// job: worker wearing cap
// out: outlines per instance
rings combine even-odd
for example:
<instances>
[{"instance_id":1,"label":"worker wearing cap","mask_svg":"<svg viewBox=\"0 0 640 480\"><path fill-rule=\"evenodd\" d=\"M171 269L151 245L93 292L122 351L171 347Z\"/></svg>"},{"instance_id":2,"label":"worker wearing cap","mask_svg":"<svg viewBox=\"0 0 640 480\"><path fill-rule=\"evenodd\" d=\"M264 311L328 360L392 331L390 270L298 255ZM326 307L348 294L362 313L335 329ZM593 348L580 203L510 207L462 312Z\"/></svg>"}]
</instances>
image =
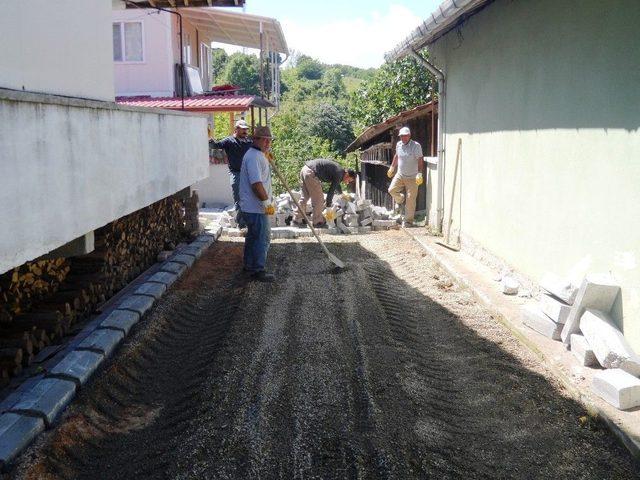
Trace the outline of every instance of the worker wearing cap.
<instances>
[{"instance_id":1,"label":"worker wearing cap","mask_svg":"<svg viewBox=\"0 0 640 480\"><path fill-rule=\"evenodd\" d=\"M221 149L225 151L228 161L229 172L236 215L236 220L240 228L245 228L244 220L240 214L239 195L239 184L240 172L244 155L248 150L252 143L250 138L248 138L248 124L243 120L238 120L235 124L235 128L233 134L219 141L210 140L210 147Z\"/></svg>"},{"instance_id":2,"label":"worker wearing cap","mask_svg":"<svg viewBox=\"0 0 640 480\"><path fill-rule=\"evenodd\" d=\"M335 161L328 159L314 159L306 162L300 173L301 190L302 191L299 203L301 208L305 208L309 199L311 199L313 212L312 219L314 226L320 228L326 225L322 212L325 205L323 190L321 182L330 182L330 187L326 199L326 206L331 207L334 193L342 193L340 183L350 184L355 181L356 177L355 171L351 169L346 169ZM294 225L303 226L303 215L297 205L294 210Z\"/></svg>"},{"instance_id":3,"label":"worker wearing cap","mask_svg":"<svg viewBox=\"0 0 640 480\"><path fill-rule=\"evenodd\" d=\"M410 129L405 126L400 129L399 134L401 140L397 142L396 151L387 174L392 180L388 190L389 193L398 205L405 204L405 212L403 225L409 227L413 226L417 195L419 186L423 183L423 173L422 148L419 143L411 139Z\"/></svg>"},{"instance_id":4,"label":"worker wearing cap","mask_svg":"<svg viewBox=\"0 0 640 480\"><path fill-rule=\"evenodd\" d=\"M247 227L244 249L244 270L250 274L254 279L265 282L275 281L274 275L266 271L267 254L270 243L270 228L269 215L275 215L275 208L272 197L271 172L269 162L265 155L269 150L272 138L270 128L259 126L254 129L252 145L244 156L242 161L239 186L240 208Z\"/></svg>"}]
</instances>

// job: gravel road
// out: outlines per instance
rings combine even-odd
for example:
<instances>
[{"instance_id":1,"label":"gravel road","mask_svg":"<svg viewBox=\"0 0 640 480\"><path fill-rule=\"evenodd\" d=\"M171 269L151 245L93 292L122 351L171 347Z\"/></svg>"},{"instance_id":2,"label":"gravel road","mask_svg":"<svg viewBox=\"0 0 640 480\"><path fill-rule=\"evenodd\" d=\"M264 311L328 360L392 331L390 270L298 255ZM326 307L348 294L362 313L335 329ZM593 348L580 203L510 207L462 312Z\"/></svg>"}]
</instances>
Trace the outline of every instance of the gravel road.
<instances>
[{"instance_id":1,"label":"gravel road","mask_svg":"<svg viewBox=\"0 0 640 480\"><path fill-rule=\"evenodd\" d=\"M332 271L317 245L307 240L273 242L270 259L279 280L274 284L251 283L240 273L242 242L229 240L216 243L136 328L115 357L83 392L55 429L45 434L22 457L9 477L25 479L81 478L92 479L376 479L380 478L489 479L631 479L640 477L640 467L597 421L584 418L585 412L565 394L543 365L430 261L415 243L401 231L333 239L332 250L350 266L346 272Z\"/></svg>"}]
</instances>

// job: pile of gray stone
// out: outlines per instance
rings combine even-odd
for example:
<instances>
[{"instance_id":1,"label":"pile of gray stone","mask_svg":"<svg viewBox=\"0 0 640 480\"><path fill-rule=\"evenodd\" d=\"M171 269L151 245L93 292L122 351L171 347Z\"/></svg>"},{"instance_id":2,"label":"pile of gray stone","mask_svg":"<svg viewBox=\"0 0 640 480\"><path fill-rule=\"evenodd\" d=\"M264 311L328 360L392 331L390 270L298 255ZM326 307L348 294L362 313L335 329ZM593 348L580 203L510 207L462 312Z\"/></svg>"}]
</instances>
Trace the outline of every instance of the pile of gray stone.
<instances>
[{"instance_id":1,"label":"pile of gray stone","mask_svg":"<svg viewBox=\"0 0 640 480\"><path fill-rule=\"evenodd\" d=\"M621 290L619 286L609 274L599 274L587 275L578 287L556 275L549 273L542 278L540 285L544 291L538 305L524 307L523 323L539 333L555 340L562 341L577 359L581 366L600 369L593 377L592 391L618 409L625 410L640 406L640 358L628 343L623 334L613 320L613 309Z\"/></svg>"}]
</instances>

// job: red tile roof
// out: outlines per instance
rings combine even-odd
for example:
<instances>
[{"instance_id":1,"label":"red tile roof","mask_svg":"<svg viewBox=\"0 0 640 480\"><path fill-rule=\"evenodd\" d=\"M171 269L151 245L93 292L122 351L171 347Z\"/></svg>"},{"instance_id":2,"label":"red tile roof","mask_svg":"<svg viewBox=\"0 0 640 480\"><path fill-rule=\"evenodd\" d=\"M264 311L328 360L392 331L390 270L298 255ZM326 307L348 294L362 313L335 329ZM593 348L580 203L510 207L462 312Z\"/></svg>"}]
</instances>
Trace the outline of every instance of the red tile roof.
<instances>
[{"instance_id":1,"label":"red tile roof","mask_svg":"<svg viewBox=\"0 0 640 480\"><path fill-rule=\"evenodd\" d=\"M184 110L194 112L208 112L243 111L248 109L252 106L263 107L275 107L271 102L256 96L246 95L198 95L200 96L184 97ZM143 96L141 97L117 97L116 102L123 105L153 108L159 108L177 110L182 110L182 101L181 97L155 97Z\"/></svg>"}]
</instances>

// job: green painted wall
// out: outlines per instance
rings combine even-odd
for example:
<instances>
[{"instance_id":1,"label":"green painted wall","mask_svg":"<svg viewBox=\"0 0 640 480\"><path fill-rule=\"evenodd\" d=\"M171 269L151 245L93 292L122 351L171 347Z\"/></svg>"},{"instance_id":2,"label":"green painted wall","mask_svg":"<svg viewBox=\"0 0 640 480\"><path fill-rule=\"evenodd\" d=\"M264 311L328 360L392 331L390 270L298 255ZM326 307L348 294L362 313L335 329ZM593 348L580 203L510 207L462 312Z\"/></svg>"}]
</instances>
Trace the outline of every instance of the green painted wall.
<instances>
[{"instance_id":1,"label":"green painted wall","mask_svg":"<svg viewBox=\"0 0 640 480\"><path fill-rule=\"evenodd\" d=\"M533 280L548 270L569 276L579 282L586 272L611 272L621 285L623 294L615 306L616 320L635 349L640 353L640 1L636 0L497 0L430 47L433 62L445 71L447 82L446 127L446 186L445 190L446 222L458 139L462 139L462 231ZM458 202L454 208L454 228L459 228Z\"/></svg>"}]
</instances>

